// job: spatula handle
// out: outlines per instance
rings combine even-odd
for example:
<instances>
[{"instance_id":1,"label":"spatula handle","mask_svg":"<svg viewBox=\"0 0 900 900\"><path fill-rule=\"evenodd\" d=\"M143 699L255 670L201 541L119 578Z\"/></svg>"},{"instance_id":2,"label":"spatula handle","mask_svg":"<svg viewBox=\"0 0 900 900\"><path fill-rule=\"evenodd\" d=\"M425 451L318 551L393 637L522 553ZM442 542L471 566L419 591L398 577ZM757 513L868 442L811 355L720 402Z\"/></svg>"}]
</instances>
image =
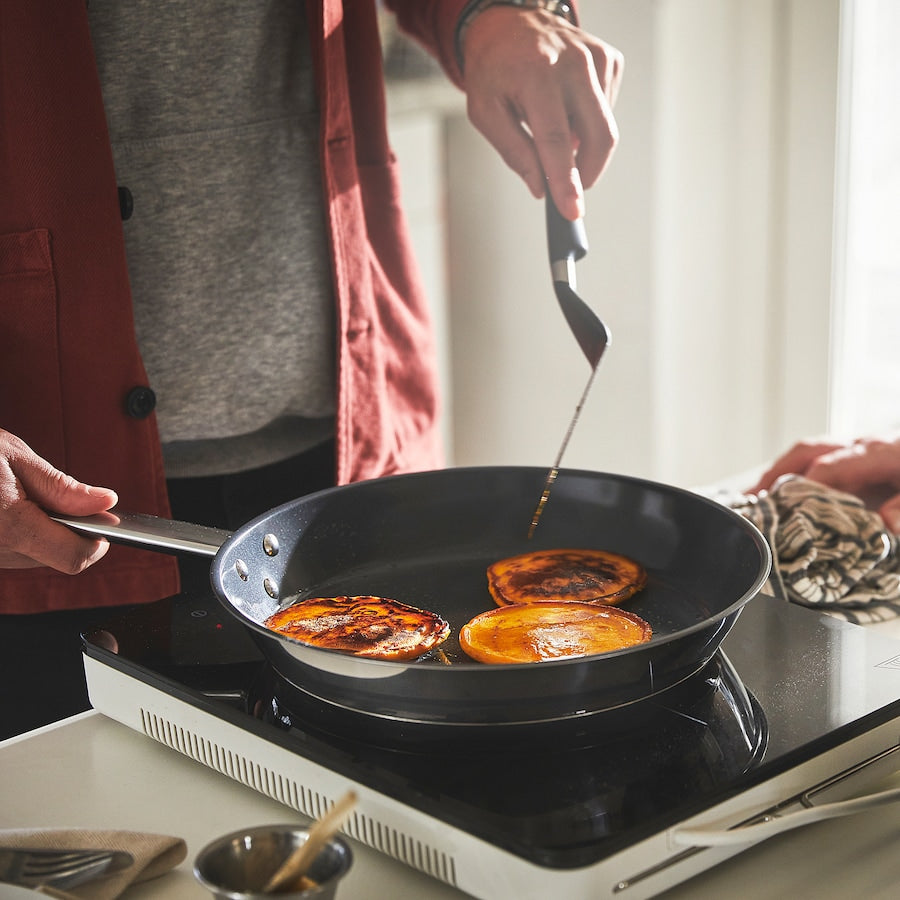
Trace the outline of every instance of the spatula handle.
<instances>
[{"instance_id":1,"label":"spatula handle","mask_svg":"<svg viewBox=\"0 0 900 900\"><path fill-rule=\"evenodd\" d=\"M551 265L561 261L576 261L587 255L588 245L583 219L579 218L574 221L567 220L559 212L548 191L545 202L549 256Z\"/></svg>"}]
</instances>

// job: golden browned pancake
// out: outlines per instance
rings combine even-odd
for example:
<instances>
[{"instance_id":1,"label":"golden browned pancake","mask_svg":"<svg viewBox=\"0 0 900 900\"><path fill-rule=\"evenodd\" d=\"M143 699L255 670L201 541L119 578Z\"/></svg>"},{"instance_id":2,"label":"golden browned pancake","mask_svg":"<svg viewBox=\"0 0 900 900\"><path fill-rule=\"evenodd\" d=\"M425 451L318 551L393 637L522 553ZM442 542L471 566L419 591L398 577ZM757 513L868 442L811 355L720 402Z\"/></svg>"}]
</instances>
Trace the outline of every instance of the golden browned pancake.
<instances>
[{"instance_id":1,"label":"golden browned pancake","mask_svg":"<svg viewBox=\"0 0 900 900\"><path fill-rule=\"evenodd\" d=\"M370 596L340 596L306 599L280 610L265 620L265 625L272 630L312 646L342 651L367 658L387 660L404 660L416 658L442 643L450 632L449 624L437 614L422 610L392 599Z\"/></svg>"},{"instance_id":2,"label":"golden browned pancake","mask_svg":"<svg viewBox=\"0 0 900 900\"><path fill-rule=\"evenodd\" d=\"M647 574L641 565L625 556L601 550L583 549L549 549L531 552L501 560L490 565L487 570L488 586L491 594L498 606L547 601L565 601L594 602L609 605L618 604L640 590L646 584Z\"/></svg>"},{"instance_id":3,"label":"golden browned pancake","mask_svg":"<svg viewBox=\"0 0 900 900\"><path fill-rule=\"evenodd\" d=\"M652 635L651 626L637 615L614 607L573 601L510 605L490 610L473 617L460 631L460 644L465 653L477 661L492 664L538 662L610 652L649 641Z\"/></svg>"}]
</instances>

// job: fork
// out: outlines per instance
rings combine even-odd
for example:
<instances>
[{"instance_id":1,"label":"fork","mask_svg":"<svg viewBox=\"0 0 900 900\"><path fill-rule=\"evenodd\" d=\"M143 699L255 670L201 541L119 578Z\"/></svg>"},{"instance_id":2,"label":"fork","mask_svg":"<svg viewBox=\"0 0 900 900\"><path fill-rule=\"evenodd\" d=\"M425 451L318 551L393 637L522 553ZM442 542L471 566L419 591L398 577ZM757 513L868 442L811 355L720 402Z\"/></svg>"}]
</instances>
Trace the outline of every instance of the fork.
<instances>
[{"instance_id":1,"label":"fork","mask_svg":"<svg viewBox=\"0 0 900 900\"><path fill-rule=\"evenodd\" d=\"M102 875L109 874L126 868L135 862L132 855L123 851L103 850L56 850L32 848L0 848L0 881L30 887L41 887L70 888L87 882Z\"/></svg>"}]
</instances>

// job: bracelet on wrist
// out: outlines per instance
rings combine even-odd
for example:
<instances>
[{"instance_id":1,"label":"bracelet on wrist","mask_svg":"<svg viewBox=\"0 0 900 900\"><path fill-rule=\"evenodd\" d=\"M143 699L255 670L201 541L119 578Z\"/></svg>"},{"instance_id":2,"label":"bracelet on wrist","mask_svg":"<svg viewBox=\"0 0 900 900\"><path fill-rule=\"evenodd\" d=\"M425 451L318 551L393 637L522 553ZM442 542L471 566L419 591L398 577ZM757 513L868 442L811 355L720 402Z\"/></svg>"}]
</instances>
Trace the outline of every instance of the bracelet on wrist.
<instances>
[{"instance_id":1,"label":"bracelet on wrist","mask_svg":"<svg viewBox=\"0 0 900 900\"><path fill-rule=\"evenodd\" d=\"M491 7L504 6L533 10L542 9L564 18L571 24L577 24L575 12L571 2L567 0L471 0L463 9L458 20L454 38L457 60L460 70L463 71L463 58L462 49L466 31L474 19L482 12Z\"/></svg>"}]
</instances>

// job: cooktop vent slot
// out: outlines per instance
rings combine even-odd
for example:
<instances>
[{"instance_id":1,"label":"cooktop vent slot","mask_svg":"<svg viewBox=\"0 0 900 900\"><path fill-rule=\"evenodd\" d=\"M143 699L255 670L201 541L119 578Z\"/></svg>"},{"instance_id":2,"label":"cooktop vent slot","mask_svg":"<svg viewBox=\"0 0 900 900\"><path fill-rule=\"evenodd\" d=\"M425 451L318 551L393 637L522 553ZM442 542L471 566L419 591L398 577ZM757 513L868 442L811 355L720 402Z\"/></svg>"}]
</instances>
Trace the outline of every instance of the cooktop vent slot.
<instances>
[{"instance_id":1,"label":"cooktop vent slot","mask_svg":"<svg viewBox=\"0 0 900 900\"><path fill-rule=\"evenodd\" d=\"M267 796L311 818L320 818L331 806L329 799L287 775L261 765L250 759L150 711L140 708L142 729L146 735L176 751ZM342 829L351 838L447 884L457 887L455 862L452 857L404 832L356 811Z\"/></svg>"}]
</instances>

